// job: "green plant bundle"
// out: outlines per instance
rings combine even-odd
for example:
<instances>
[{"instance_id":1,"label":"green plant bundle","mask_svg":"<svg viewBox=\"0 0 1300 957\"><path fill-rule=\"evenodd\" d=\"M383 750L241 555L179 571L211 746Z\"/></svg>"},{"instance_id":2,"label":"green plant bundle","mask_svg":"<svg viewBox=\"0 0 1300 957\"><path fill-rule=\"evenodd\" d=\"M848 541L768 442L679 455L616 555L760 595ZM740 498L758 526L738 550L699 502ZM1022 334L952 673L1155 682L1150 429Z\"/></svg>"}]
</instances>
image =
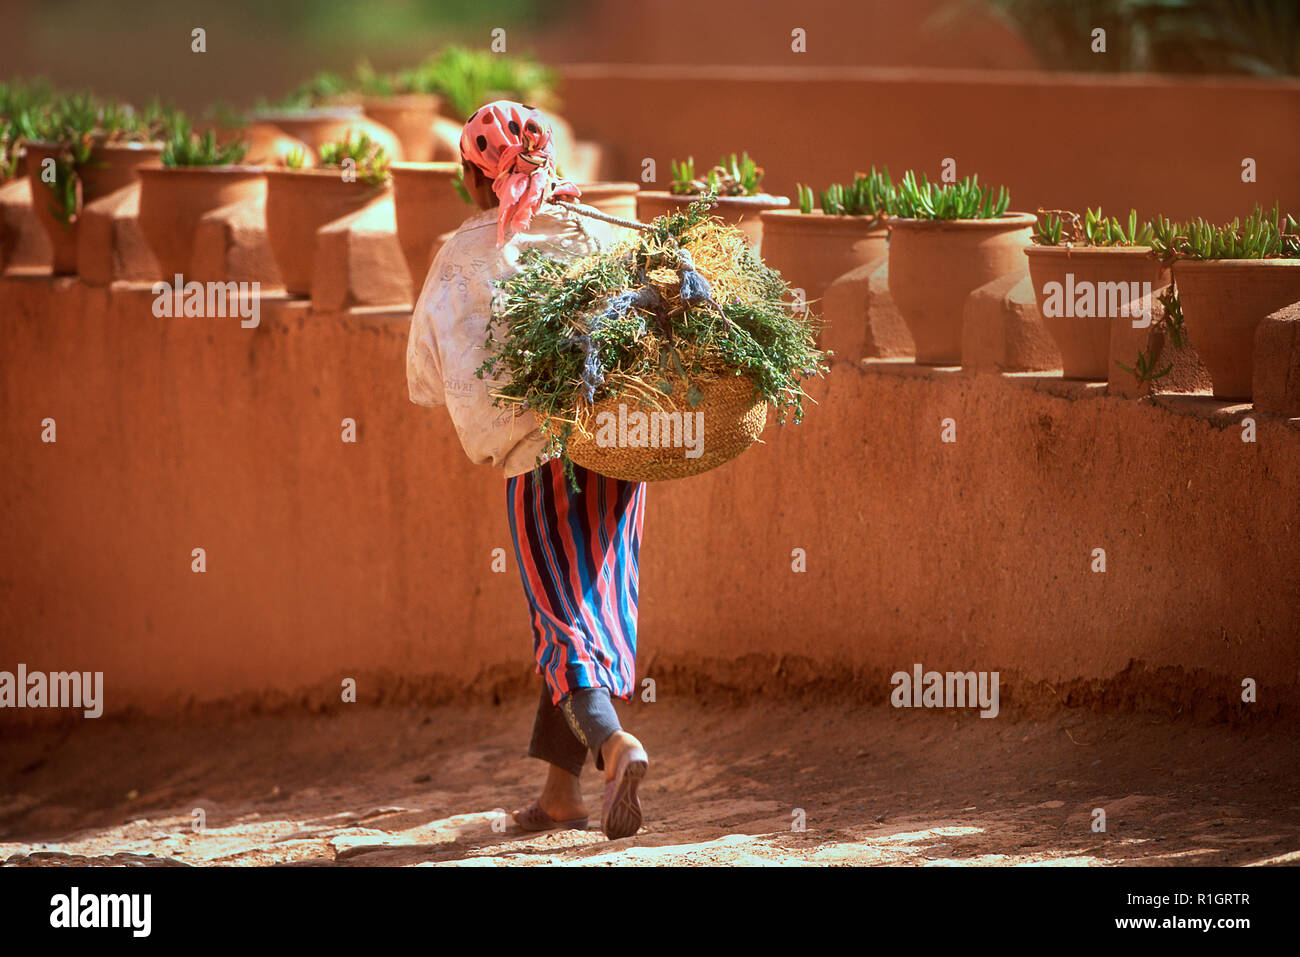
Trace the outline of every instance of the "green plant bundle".
<instances>
[{"instance_id":1,"label":"green plant bundle","mask_svg":"<svg viewBox=\"0 0 1300 957\"><path fill-rule=\"evenodd\" d=\"M671 178L671 192L680 195L699 195L711 191L722 196L753 196L759 193L764 172L746 152L738 157L735 153L723 158L702 178L696 176L693 156L682 162L674 160L670 162Z\"/></svg>"},{"instance_id":2,"label":"green plant bundle","mask_svg":"<svg viewBox=\"0 0 1300 957\"><path fill-rule=\"evenodd\" d=\"M222 144L218 143L215 130L209 129L201 136L194 133L189 120L181 119L176 124L169 137L165 142L161 160L164 167L207 167L237 165L246 157L250 144L241 138Z\"/></svg>"},{"instance_id":3,"label":"green plant bundle","mask_svg":"<svg viewBox=\"0 0 1300 957\"><path fill-rule=\"evenodd\" d=\"M352 166L359 181L377 187L384 185L389 179L390 160L386 149L363 132L354 140L350 132L344 139L331 143L322 144L319 151L320 166L341 167Z\"/></svg>"},{"instance_id":4,"label":"green plant bundle","mask_svg":"<svg viewBox=\"0 0 1300 957\"><path fill-rule=\"evenodd\" d=\"M1083 217L1069 210L1039 210L1032 239L1035 244L1050 246L1079 246L1102 247L1125 246L1152 246L1156 227L1151 222L1139 220L1136 210L1130 210L1127 222L1123 224L1115 217L1106 218L1099 206L1096 210L1086 209Z\"/></svg>"},{"instance_id":5,"label":"green plant bundle","mask_svg":"<svg viewBox=\"0 0 1300 957\"><path fill-rule=\"evenodd\" d=\"M973 219L994 219L1004 214L1009 206L1011 196L1005 187L999 187L996 193L990 186L981 187L975 175L957 183L947 184L930 183L924 174L919 181L910 169L889 195L886 211L889 215L901 218L940 220Z\"/></svg>"},{"instance_id":6,"label":"green plant bundle","mask_svg":"<svg viewBox=\"0 0 1300 957\"><path fill-rule=\"evenodd\" d=\"M803 416L802 378L825 372L827 354L816 350L814 323L785 300L789 289L778 273L765 265L736 231L709 218L710 193L686 209L658 219L627 244L572 264L531 251L524 254L519 273L500 283L500 307L490 324L487 349L493 355L478 371L478 376L510 380L496 395L497 405L522 405L546 418L547 454L562 454L582 409L613 395L629 394L642 401L672 392L669 369L692 381L698 375L747 374L755 383L756 399L771 402L782 420L789 411L797 423ZM694 270L692 285L708 272L701 299L697 287L688 302L684 263ZM661 285L664 276L679 276L680 288ZM693 385L686 398L694 405L700 400Z\"/></svg>"}]
</instances>

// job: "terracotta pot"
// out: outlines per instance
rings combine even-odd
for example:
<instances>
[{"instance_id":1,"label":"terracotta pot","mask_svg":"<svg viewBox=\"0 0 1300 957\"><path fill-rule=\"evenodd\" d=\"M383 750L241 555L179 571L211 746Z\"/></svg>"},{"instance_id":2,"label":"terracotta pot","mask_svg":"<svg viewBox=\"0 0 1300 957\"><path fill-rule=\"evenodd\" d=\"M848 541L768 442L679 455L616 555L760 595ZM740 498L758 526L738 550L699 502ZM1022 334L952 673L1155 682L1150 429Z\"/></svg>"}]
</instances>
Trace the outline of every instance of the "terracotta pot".
<instances>
[{"instance_id":1,"label":"terracotta pot","mask_svg":"<svg viewBox=\"0 0 1300 957\"><path fill-rule=\"evenodd\" d=\"M434 257L441 246L440 237L457 228L464 220L477 211L475 207L463 201L452 185L461 164L447 162L425 163L403 163L392 164L397 234L417 297Z\"/></svg>"},{"instance_id":2,"label":"terracotta pot","mask_svg":"<svg viewBox=\"0 0 1300 957\"><path fill-rule=\"evenodd\" d=\"M1045 327L1060 351L1064 379L1108 380L1111 374L1110 349L1112 330L1116 323L1132 323L1133 309L1142 297L1169 284L1169 273L1152 254L1149 247L1055 247L1032 245L1024 247L1037 305ZM1093 315L1080 316L1075 313L1078 306Z\"/></svg>"},{"instance_id":3,"label":"terracotta pot","mask_svg":"<svg viewBox=\"0 0 1300 957\"><path fill-rule=\"evenodd\" d=\"M463 126L462 122L446 117L435 117L430 131L434 141L434 151L433 160L460 163L459 141Z\"/></svg>"},{"instance_id":4,"label":"terracotta pot","mask_svg":"<svg viewBox=\"0 0 1300 957\"><path fill-rule=\"evenodd\" d=\"M16 222L10 223L10 217L0 214L0 274L4 271L12 253L18 244L20 232ZM14 175L7 178L0 178L0 187L6 186L13 182L21 180L27 182L27 189L30 196L30 181L26 173L26 152L21 148Z\"/></svg>"},{"instance_id":5,"label":"terracotta pot","mask_svg":"<svg viewBox=\"0 0 1300 957\"><path fill-rule=\"evenodd\" d=\"M739 228L748 237L751 248L757 252L761 244L762 230L760 215L763 211L786 208L791 204L788 197L760 194L752 197L720 197L712 213L729 225ZM638 218L643 222L681 210L700 197L692 195L678 195L665 191L643 191L638 194Z\"/></svg>"},{"instance_id":6,"label":"terracotta pot","mask_svg":"<svg viewBox=\"0 0 1300 957\"><path fill-rule=\"evenodd\" d=\"M286 133L277 126L269 123L250 123L243 127L216 127L218 140L222 144L241 138L248 140L249 148L242 165L257 166L285 166L285 157L295 150L300 150L305 154L305 167L315 166L317 157L314 150L308 143Z\"/></svg>"},{"instance_id":7,"label":"terracotta pot","mask_svg":"<svg viewBox=\"0 0 1300 957\"><path fill-rule=\"evenodd\" d=\"M101 145L93 148L89 160L78 169L77 214L86 205L136 181L138 169L159 165L162 147L160 143ZM75 274L77 261L77 221L65 224L53 213L54 194L40 177L44 160L56 158L60 151L56 144L30 142L27 146L28 175L32 191L34 213L49 236L53 249L52 272L57 275Z\"/></svg>"},{"instance_id":8,"label":"terracotta pot","mask_svg":"<svg viewBox=\"0 0 1300 957\"><path fill-rule=\"evenodd\" d=\"M788 284L803 291L806 302L821 300L834 279L855 268L878 259L886 253L888 232L883 220L874 216L828 215L819 210L804 214L797 210L771 210L761 213L762 233L761 254L765 263L780 272Z\"/></svg>"},{"instance_id":9,"label":"terracotta pot","mask_svg":"<svg viewBox=\"0 0 1300 957\"><path fill-rule=\"evenodd\" d=\"M139 170L141 185L139 227L158 261L163 277L169 281L177 274L183 275L189 270L196 230L203 215L217 208L240 201L265 197L266 181L262 167L228 166L223 167L171 167L147 168Z\"/></svg>"},{"instance_id":10,"label":"terracotta pot","mask_svg":"<svg viewBox=\"0 0 1300 957\"><path fill-rule=\"evenodd\" d=\"M412 162L428 162L434 160L435 148L433 122L439 113L442 98L433 94L407 94L389 97L367 97L362 100L362 107L365 115L394 132L401 144L404 160Z\"/></svg>"},{"instance_id":11,"label":"terracotta pot","mask_svg":"<svg viewBox=\"0 0 1300 957\"><path fill-rule=\"evenodd\" d=\"M306 110L295 112L256 114L254 122L272 124L288 135L306 143L318 154L322 145L342 140L350 133L354 138L363 132L386 149L390 160L399 161L405 159L400 141L394 132L385 126L363 115L355 108L339 107L335 108Z\"/></svg>"},{"instance_id":12,"label":"terracotta pot","mask_svg":"<svg viewBox=\"0 0 1300 957\"><path fill-rule=\"evenodd\" d=\"M1261 259L1257 260L1179 260L1174 264L1173 275L1181 303L1189 340L1209 373L1214 395L1222 398L1251 399L1256 326L1269 314L1300 299L1300 259Z\"/></svg>"},{"instance_id":13,"label":"terracotta pot","mask_svg":"<svg viewBox=\"0 0 1300 957\"><path fill-rule=\"evenodd\" d=\"M890 220L889 273L890 291L914 339L917 364L958 365L961 361L961 339L963 308L967 297L974 289L1006 274L1026 270L1023 247L1028 244L1036 216L1025 213L1007 213L995 220L931 220L897 219Z\"/></svg>"},{"instance_id":14,"label":"terracotta pot","mask_svg":"<svg viewBox=\"0 0 1300 957\"><path fill-rule=\"evenodd\" d=\"M577 184L582 194L578 202L595 208L612 216L633 220L637 219L637 202L639 191L638 184L631 182L596 182Z\"/></svg>"},{"instance_id":15,"label":"terracotta pot","mask_svg":"<svg viewBox=\"0 0 1300 957\"><path fill-rule=\"evenodd\" d=\"M358 210L389 193L392 186L374 187L359 180L345 181L337 168L318 168L310 170L267 169L266 213L267 237L286 291L293 295L307 296L311 294L315 232L323 226Z\"/></svg>"}]
</instances>

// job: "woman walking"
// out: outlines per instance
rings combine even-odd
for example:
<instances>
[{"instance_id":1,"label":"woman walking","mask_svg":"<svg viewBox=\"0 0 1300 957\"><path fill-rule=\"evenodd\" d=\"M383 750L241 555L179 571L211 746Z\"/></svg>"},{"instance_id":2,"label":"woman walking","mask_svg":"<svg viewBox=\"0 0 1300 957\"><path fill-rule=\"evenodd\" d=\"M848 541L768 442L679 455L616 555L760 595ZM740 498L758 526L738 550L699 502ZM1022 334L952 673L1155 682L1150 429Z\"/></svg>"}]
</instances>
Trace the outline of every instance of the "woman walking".
<instances>
[{"instance_id":1,"label":"woman walking","mask_svg":"<svg viewBox=\"0 0 1300 957\"><path fill-rule=\"evenodd\" d=\"M559 458L535 465L547 442L529 411L495 407L490 396L504 383L475 377L483 361L496 282L516 273L522 253L533 248L555 258L572 259L598 252L616 238L609 226L551 203L552 199L577 200L580 190L557 176L549 123L539 110L503 99L481 107L468 120L459 139L465 186L481 212L465 221L439 250L416 305L406 352L410 399L425 406L445 405L470 460L503 469L511 535L531 615L534 655L543 683L528 754L549 763L548 776L537 801L513 814L518 825L527 831L587 827L589 819L579 780L589 751L606 779L600 826L611 839L635 834L643 822L638 790L649 764L639 740L622 729L611 699L630 699L634 688L638 589L638 558L644 512L645 484L619 481L574 466L578 490L571 488Z\"/></svg>"}]
</instances>

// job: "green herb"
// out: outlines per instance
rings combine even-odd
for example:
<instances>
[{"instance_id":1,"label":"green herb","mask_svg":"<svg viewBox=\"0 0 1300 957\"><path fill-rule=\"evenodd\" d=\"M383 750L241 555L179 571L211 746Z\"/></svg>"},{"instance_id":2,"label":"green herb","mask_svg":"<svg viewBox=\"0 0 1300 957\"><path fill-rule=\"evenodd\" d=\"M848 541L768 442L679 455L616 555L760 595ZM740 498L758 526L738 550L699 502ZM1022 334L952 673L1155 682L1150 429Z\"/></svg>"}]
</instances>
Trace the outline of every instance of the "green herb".
<instances>
[{"instance_id":1,"label":"green herb","mask_svg":"<svg viewBox=\"0 0 1300 957\"><path fill-rule=\"evenodd\" d=\"M285 154L283 158L284 167L294 170L299 170L304 168L306 164L306 155L305 150L301 147L294 147Z\"/></svg>"},{"instance_id":2,"label":"green herb","mask_svg":"<svg viewBox=\"0 0 1300 957\"><path fill-rule=\"evenodd\" d=\"M919 181L910 169L895 189L890 192L886 210L891 216L912 219L948 220L961 219L994 219L1006 212L1011 198L1005 187L999 187L996 193L989 187L980 187L977 176L969 177L958 183L940 185L930 183L924 173Z\"/></svg>"}]
</instances>

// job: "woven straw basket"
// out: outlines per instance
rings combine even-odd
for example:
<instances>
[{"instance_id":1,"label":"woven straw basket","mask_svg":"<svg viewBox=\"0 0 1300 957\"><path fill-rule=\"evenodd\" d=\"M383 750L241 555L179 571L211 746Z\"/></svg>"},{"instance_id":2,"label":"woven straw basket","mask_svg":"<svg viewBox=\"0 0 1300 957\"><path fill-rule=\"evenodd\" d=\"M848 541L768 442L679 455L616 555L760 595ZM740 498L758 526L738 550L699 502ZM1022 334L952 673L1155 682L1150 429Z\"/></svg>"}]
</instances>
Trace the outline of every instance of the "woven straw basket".
<instances>
[{"instance_id":1,"label":"woven straw basket","mask_svg":"<svg viewBox=\"0 0 1300 957\"><path fill-rule=\"evenodd\" d=\"M575 429L566 446L573 463L602 475L626 481L661 481L689 477L715 468L738 456L757 440L767 422L767 402L755 401L754 382L747 376L728 375L706 380L691 380L705 398L693 409L686 396L690 385L683 380L674 381L672 394L658 396L659 409L626 393L601 400L591 407L584 434ZM702 425L702 433L691 433L701 454L688 458L686 444L675 446L663 438L658 447L633 447L619 442L601 445L599 422L616 423L620 421L620 404L625 406L626 433L615 425L612 432L621 438L632 431L632 413L692 415L702 413L691 421ZM601 413L609 413L614 418L601 420Z\"/></svg>"}]
</instances>

